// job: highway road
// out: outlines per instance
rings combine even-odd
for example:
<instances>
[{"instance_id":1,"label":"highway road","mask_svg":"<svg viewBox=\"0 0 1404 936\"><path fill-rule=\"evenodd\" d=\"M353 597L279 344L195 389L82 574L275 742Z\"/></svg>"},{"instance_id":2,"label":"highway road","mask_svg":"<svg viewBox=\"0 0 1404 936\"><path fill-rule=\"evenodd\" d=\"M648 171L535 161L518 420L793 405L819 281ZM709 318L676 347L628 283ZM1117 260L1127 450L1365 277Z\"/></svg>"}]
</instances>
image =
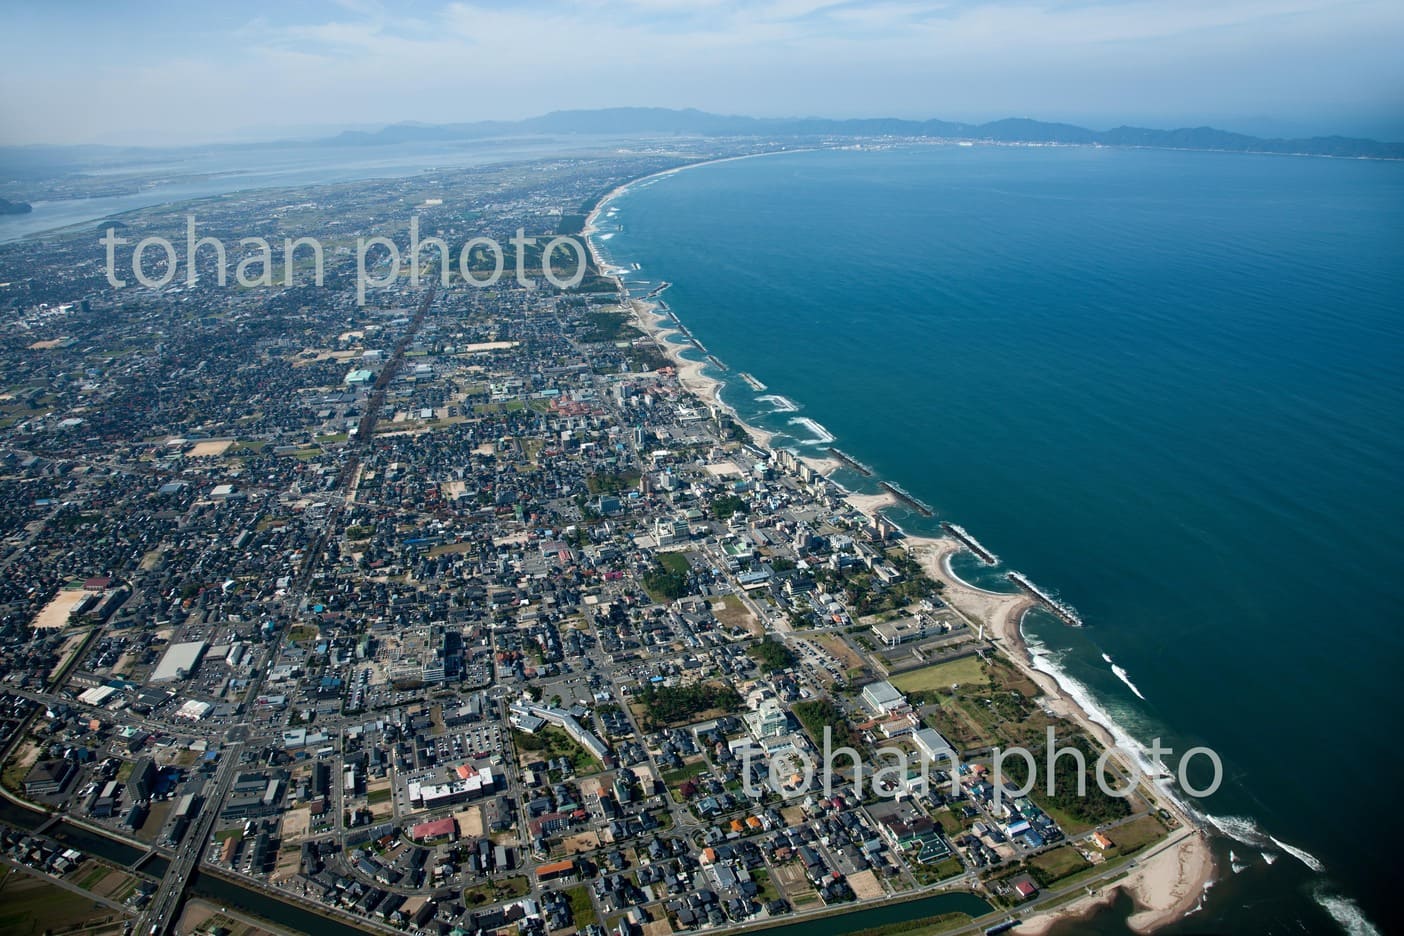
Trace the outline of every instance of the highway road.
<instances>
[{"instance_id":1,"label":"highway road","mask_svg":"<svg viewBox=\"0 0 1404 936\"><path fill-rule=\"evenodd\" d=\"M210 839L222 803L238 771L240 742L224 748L222 762L202 808L183 839L178 845L168 870L137 928L138 933L146 933L150 936L164 936L169 930L181 907L184 893Z\"/></svg>"}]
</instances>

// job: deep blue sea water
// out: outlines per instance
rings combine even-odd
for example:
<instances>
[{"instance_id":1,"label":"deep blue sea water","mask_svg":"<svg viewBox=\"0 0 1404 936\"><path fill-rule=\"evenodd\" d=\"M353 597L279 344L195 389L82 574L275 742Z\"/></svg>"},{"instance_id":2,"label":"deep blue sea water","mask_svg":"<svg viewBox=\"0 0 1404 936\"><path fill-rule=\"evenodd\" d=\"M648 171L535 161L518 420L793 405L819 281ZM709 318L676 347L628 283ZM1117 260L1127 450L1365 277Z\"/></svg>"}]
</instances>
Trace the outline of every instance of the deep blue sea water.
<instances>
[{"instance_id":1,"label":"deep blue sea water","mask_svg":"<svg viewBox=\"0 0 1404 936\"><path fill-rule=\"evenodd\" d=\"M1194 805L1220 826L1220 880L1177 932L1305 933L1375 926L1385 933L1404 930L1391 882L1399 866L1398 786L1404 775L1397 739L1404 554L1404 320L1404 164L1363 161L1093 148L927 147L790 154L707 165L640 183L609 204L597 243L639 291L669 280L665 301L730 369L723 399L785 444L824 455L824 436L974 532L1007 562L1074 604L1091 626L1078 631L1041 617L1027 626L1042 658L1136 740L1214 747L1226 768L1222 789ZM1120 932L1129 901L1067 932ZM912 532L935 532L935 521L897 510L892 516ZM978 582L999 580L970 560L956 568ZM769 386L759 394L734 377L746 370Z\"/></svg>"}]
</instances>

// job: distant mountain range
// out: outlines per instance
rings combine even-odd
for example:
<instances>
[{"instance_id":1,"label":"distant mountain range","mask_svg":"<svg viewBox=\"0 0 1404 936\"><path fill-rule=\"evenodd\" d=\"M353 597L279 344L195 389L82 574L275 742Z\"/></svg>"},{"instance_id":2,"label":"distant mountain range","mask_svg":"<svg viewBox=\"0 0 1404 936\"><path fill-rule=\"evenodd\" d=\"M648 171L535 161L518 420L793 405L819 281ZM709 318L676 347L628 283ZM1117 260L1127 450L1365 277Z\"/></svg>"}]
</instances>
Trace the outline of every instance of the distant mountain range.
<instances>
[{"instance_id":1,"label":"distant mountain range","mask_svg":"<svg viewBox=\"0 0 1404 936\"><path fill-rule=\"evenodd\" d=\"M803 118L761 118L719 115L693 109L629 108L559 111L520 121L491 121L433 125L409 123L393 124L375 132L349 131L316 142L325 145L387 145L410 142L463 140L505 136L574 134L615 135L669 134L717 137L812 138L893 137L980 140L1008 143L1086 144L1397 159L1404 158L1404 144L1335 136L1300 139L1268 139L1206 127L1165 130L1124 126L1101 132L1069 124L1014 118L979 124L935 120L917 121L892 118L849 119Z\"/></svg>"},{"instance_id":2,"label":"distant mountain range","mask_svg":"<svg viewBox=\"0 0 1404 936\"><path fill-rule=\"evenodd\" d=\"M223 143L181 147L116 146L99 144L0 146L0 184L3 194L12 198L28 183L67 176L90 170L203 153L287 148L385 146L411 143L583 136L606 138L635 137L749 138L813 142L865 138L925 138L1020 143L1086 144L1390 159L1404 159L1404 144L1335 136L1300 139L1270 139L1204 127L1163 130L1124 126L1101 132L1069 124L1014 118L979 124L938 120L790 118L762 118L720 115L694 109L624 108L558 111L519 121L487 121L447 124L397 123L374 131L352 130L317 139L277 140L259 143Z\"/></svg>"}]
</instances>

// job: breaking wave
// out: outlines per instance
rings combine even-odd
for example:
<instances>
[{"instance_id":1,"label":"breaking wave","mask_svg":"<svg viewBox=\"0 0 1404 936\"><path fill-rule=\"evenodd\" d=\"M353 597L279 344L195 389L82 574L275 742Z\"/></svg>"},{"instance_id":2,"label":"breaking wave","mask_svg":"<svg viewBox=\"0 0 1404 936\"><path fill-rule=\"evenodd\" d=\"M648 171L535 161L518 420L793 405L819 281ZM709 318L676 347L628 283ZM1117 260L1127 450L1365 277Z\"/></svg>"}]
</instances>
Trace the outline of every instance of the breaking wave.
<instances>
[{"instance_id":1,"label":"breaking wave","mask_svg":"<svg viewBox=\"0 0 1404 936\"><path fill-rule=\"evenodd\" d=\"M1380 936L1380 931L1366 918L1358 905L1349 898L1330 893L1323 887L1318 887L1313 894L1314 899L1336 922L1350 936Z\"/></svg>"},{"instance_id":2,"label":"breaking wave","mask_svg":"<svg viewBox=\"0 0 1404 936\"><path fill-rule=\"evenodd\" d=\"M1130 680L1126 670L1122 667L1114 663L1111 657L1107 654L1103 652L1102 657L1111 667L1112 672L1140 699L1145 701L1145 697L1134 683Z\"/></svg>"},{"instance_id":3,"label":"breaking wave","mask_svg":"<svg viewBox=\"0 0 1404 936\"><path fill-rule=\"evenodd\" d=\"M768 394L755 397L758 401L770 404L772 408L771 412L777 413L786 412L795 412L800 408L799 405L787 397L776 394Z\"/></svg>"},{"instance_id":4,"label":"breaking wave","mask_svg":"<svg viewBox=\"0 0 1404 936\"><path fill-rule=\"evenodd\" d=\"M1241 843L1261 849L1270 844L1296 858L1316 873L1325 873L1325 865L1312 854L1302 849L1284 842L1265 832L1250 818L1238 816L1217 816L1205 813L1196 813L1205 821L1225 836ZM1276 859L1276 854L1269 858L1265 850L1262 857L1270 864Z\"/></svg>"},{"instance_id":5,"label":"breaking wave","mask_svg":"<svg viewBox=\"0 0 1404 936\"><path fill-rule=\"evenodd\" d=\"M802 440L800 444L819 445L826 445L835 441L836 437L815 420L807 417L796 417L789 420L789 424L802 426L811 432L815 438Z\"/></svg>"},{"instance_id":6,"label":"breaking wave","mask_svg":"<svg viewBox=\"0 0 1404 936\"><path fill-rule=\"evenodd\" d=\"M1304 850L1283 842L1275 837L1269 836L1270 841L1286 852L1299 860L1313 871L1319 873L1324 873L1326 867L1319 859Z\"/></svg>"}]
</instances>

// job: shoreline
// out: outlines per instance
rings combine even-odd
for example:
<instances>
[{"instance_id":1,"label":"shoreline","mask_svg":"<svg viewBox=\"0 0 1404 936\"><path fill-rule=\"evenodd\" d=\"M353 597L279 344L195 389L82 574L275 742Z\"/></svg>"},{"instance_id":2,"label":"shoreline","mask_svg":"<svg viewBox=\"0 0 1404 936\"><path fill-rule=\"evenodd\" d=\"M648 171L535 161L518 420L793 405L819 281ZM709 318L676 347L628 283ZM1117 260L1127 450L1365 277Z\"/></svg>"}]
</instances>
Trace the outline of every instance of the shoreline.
<instances>
[{"instance_id":1,"label":"shoreline","mask_svg":"<svg viewBox=\"0 0 1404 936\"><path fill-rule=\"evenodd\" d=\"M1125 922L1135 933L1149 933L1180 920L1196 907L1215 879L1217 868L1208 837L1193 817L1173 796L1151 786L1156 805L1174 815L1181 825L1147 855L1139 856L1127 875L1071 903L1031 915L1024 920L1018 931L1036 936L1065 921L1083 919L1110 905L1119 891L1130 893L1138 909ZM903 544L929 577L945 585L941 598L966 620L990 628L986 638L999 641L1012 665L1036 684L1050 712L1077 725L1118 756L1133 755L1120 746L1111 729L1099 722L1070 696L1053 676L1035 668L1021 629L1025 615L1040 602L1023 592L1006 594L987 591L962 580L950 567L949 558L966 547L952 537L904 536ZM1147 793L1148 780L1143 780L1142 795Z\"/></svg>"},{"instance_id":2,"label":"shoreline","mask_svg":"<svg viewBox=\"0 0 1404 936\"><path fill-rule=\"evenodd\" d=\"M591 236L599 231L595 225L600 213L607 207L608 203L631 188L654 179L660 178L694 168L760 157L818 151L826 147L808 146L711 158L684 163L678 166L649 173L621 183L601 196L587 214L578 236L584 239L597 271L603 276L607 276L618 281L618 277L611 273L605 273L599 261L599 255Z\"/></svg>"},{"instance_id":3,"label":"shoreline","mask_svg":"<svg viewBox=\"0 0 1404 936\"><path fill-rule=\"evenodd\" d=\"M1137 907L1125 920L1128 930L1144 936L1183 919L1198 907L1214 879L1215 864L1212 853L1201 832L1183 828L1156 846L1148 855L1136 857L1134 867L1125 875L1060 906L1032 914L1021 921L1018 932L1022 936L1042 936L1058 926L1088 920L1114 903L1119 894L1127 893Z\"/></svg>"},{"instance_id":4,"label":"shoreline","mask_svg":"<svg viewBox=\"0 0 1404 936\"><path fill-rule=\"evenodd\" d=\"M742 420L736 410L722 399L721 393L726 381L704 374L707 360L693 361L683 357L681 351L690 346L667 341L667 334L681 334L665 314L658 312L661 302L630 297L621 277L613 268L607 270L593 236L598 233L596 222L611 201L637 185L698 167L761 157L816 151L820 147L802 147L720 157L691 162L651 173L623 182L599 197L588 213L578 235L584 242L594 268L599 276L613 280L623 300L621 307L631 314L635 324L673 363L681 387L704 402L719 408L738 424L763 448L771 450L774 434ZM806 460L816 470L826 474L836 465Z\"/></svg>"},{"instance_id":5,"label":"shoreline","mask_svg":"<svg viewBox=\"0 0 1404 936\"><path fill-rule=\"evenodd\" d=\"M695 361L682 357L681 352L693 346L667 341L668 334L680 334L664 314L657 312L658 303L637 299L627 299L625 306L633 318L633 323L668 357L676 371L679 386L704 403L715 406L726 413L749 433L758 445L766 449L772 448L773 433L758 428L742 420L739 415L720 395L726 381L703 373L708 364L706 360Z\"/></svg>"},{"instance_id":6,"label":"shoreline","mask_svg":"<svg viewBox=\"0 0 1404 936\"><path fill-rule=\"evenodd\" d=\"M1126 922L1137 933L1149 933L1179 920L1195 907L1215 878L1216 867L1208 839L1186 807L1145 779L1140 794L1154 794L1154 804L1173 814L1181 825L1149 855L1137 858L1129 873L1092 896L1027 917L1019 932L1040 933L1064 920L1084 917L1109 904L1122 888L1132 895L1139 909ZM944 584L942 596L958 614L1003 648L1009 661L1038 687L1050 712L1075 724L1123 760L1137 755L1119 745L1112 728L1096 720L1052 675L1036 668L1021 629L1025 615L1040 603L1026 592L1000 593L983 590L961 579L949 567L950 556L966 547L952 536L923 536L903 533L901 543L930 579ZM704 374L708 361L689 361L681 352L692 346L667 341L667 334L681 334L655 301L630 298L619 274L603 270L592 236L600 213L612 199L640 182L703 165L776 154L758 153L693 163L647 175L624 183L602 196L587 216L581 234L600 275L614 280L636 325L673 362L681 389L724 411L764 449L771 450L774 434L750 424L719 396L726 381ZM899 500L891 493L862 494L839 487L845 502L872 520ZM825 477L841 466L837 459L796 456Z\"/></svg>"}]
</instances>

